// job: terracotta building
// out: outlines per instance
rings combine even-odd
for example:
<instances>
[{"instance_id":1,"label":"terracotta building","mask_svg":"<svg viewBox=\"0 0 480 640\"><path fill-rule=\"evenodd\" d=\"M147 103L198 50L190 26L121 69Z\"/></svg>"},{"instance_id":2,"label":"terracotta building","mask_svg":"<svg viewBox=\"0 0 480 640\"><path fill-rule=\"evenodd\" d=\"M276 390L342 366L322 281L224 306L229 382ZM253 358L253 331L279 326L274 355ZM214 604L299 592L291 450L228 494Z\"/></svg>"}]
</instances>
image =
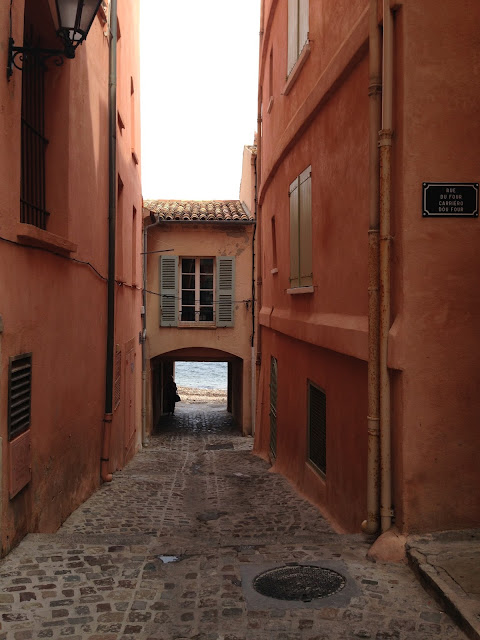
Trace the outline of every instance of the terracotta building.
<instances>
[{"instance_id":1,"label":"terracotta building","mask_svg":"<svg viewBox=\"0 0 480 640\"><path fill-rule=\"evenodd\" d=\"M477 352L480 305L477 280L480 267L478 203L480 121L478 36L480 25L480 5L470 0L435 2L356 0L262 0L260 47L257 246L259 295L258 386L255 450L266 457L344 531L387 531L394 523L403 533L480 526L480 433L477 425L480 408L480 377Z\"/></svg>"},{"instance_id":2,"label":"terracotta building","mask_svg":"<svg viewBox=\"0 0 480 640\"><path fill-rule=\"evenodd\" d=\"M254 373L252 369L253 319L252 291L253 275L253 241L254 217L248 205L251 192L246 174L246 201L191 201L149 200L144 202L146 248L148 260L146 266L146 392L147 432L155 428L164 412L163 389L167 376L174 374L175 361L215 361L228 363L227 407L244 434L252 433L252 391ZM251 176L251 164L248 169L247 174Z\"/></svg>"},{"instance_id":3,"label":"terracotta building","mask_svg":"<svg viewBox=\"0 0 480 640\"><path fill-rule=\"evenodd\" d=\"M77 506L89 496L110 473L121 468L141 444L141 406L139 333L141 329L141 206L139 128L139 3L125 0L89 4L94 11L75 33L74 42L68 46L55 34L60 25L57 4L62 12L65 3L48 0L16 0L0 4L1 67L6 70L9 41L28 50L9 64L9 73L0 77L0 125L3 143L0 152L0 337L1 549L4 554L27 532L53 532ZM32 53L31 48L67 51L62 66L58 56L50 57ZM70 60L71 50L85 31L89 34Z\"/></svg>"}]
</instances>

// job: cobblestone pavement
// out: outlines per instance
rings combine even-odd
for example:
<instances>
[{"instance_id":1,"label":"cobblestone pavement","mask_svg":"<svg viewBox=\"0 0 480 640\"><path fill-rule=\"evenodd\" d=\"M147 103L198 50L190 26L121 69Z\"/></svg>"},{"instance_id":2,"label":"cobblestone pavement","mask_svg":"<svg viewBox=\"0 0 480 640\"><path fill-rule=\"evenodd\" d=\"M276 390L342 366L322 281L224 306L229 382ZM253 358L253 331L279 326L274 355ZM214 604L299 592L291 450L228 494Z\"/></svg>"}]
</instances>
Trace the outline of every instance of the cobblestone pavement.
<instances>
[{"instance_id":1,"label":"cobblestone pavement","mask_svg":"<svg viewBox=\"0 0 480 640\"><path fill-rule=\"evenodd\" d=\"M119 472L68 519L55 535L31 534L0 564L0 639L23 640L42 638L81 640L261 640L332 640L354 638L425 640L432 638L466 638L423 590L407 565L375 565L364 558L369 544L360 536L337 536L315 508L298 496L283 477L269 472L268 464L251 454L252 438L243 438L233 428L227 413L216 407L193 405L180 409L175 417L166 419L161 430L123 472ZM250 580L263 569L287 563L309 564L331 568L346 577L347 587L333 596L307 602L288 603L256 594Z\"/></svg>"}]
</instances>

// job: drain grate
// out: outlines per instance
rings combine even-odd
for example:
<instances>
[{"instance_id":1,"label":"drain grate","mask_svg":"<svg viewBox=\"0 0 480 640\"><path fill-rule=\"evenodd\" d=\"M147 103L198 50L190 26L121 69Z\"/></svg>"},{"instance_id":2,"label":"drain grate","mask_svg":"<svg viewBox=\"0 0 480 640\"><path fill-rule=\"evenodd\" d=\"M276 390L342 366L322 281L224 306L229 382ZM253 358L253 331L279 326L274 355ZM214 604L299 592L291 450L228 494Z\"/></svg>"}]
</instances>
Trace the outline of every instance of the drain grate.
<instances>
[{"instance_id":1,"label":"drain grate","mask_svg":"<svg viewBox=\"0 0 480 640\"><path fill-rule=\"evenodd\" d=\"M345 577L333 570L309 565L289 565L265 571L253 579L253 588L262 595L281 600L309 602L313 600L330 596L340 591L345 587L346 581Z\"/></svg>"}]
</instances>

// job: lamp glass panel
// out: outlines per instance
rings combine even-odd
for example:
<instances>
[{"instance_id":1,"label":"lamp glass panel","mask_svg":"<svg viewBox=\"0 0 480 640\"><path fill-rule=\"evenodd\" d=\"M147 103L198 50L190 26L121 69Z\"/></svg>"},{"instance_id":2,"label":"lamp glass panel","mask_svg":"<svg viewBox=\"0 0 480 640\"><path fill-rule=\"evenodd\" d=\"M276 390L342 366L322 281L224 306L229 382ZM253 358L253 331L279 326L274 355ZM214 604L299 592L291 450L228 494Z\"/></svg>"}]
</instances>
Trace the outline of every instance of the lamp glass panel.
<instances>
[{"instance_id":1,"label":"lamp glass panel","mask_svg":"<svg viewBox=\"0 0 480 640\"><path fill-rule=\"evenodd\" d=\"M57 7L59 19L59 24L60 28L65 28L72 29L75 25L76 18L78 6L78 0L57 0Z\"/></svg>"},{"instance_id":2,"label":"lamp glass panel","mask_svg":"<svg viewBox=\"0 0 480 640\"><path fill-rule=\"evenodd\" d=\"M79 27L86 35L97 12L100 4L99 0L84 0L82 13Z\"/></svg>"}]
</instances>

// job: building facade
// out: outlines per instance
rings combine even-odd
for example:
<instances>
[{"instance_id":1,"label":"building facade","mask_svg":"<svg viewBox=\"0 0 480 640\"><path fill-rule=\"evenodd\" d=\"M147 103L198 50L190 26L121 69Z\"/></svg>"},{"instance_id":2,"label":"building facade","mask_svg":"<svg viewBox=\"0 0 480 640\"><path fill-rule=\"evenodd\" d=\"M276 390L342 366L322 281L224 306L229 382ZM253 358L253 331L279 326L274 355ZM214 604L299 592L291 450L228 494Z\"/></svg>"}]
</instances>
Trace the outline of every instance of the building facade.
<instances>
[{"instance_id":1,"label":"building facade","mask_svg":"<svg viewBox=\"0 0 480 640\"><path fill-rule=\"evenodd\" d=\"M167 376L174 374L174 361L220 361L228 363L228 376L227 407L244 435L252 433L252 375L253 305L252 301L253 271L253 239L254 217L251 211L239 201L188 201L150 200L144 202L147 259L146 298L146 361L147 391L146 395L147 431L152 432L164 412L163 389Z\"/></svg>"},{"instance_id":2,"label":"building facade","mask_svg":"<svg viewBox=\"0 0 480 640\"><path fill-rule=\"evenodd\" d=\"M260 34L257 250L259 314L256 450L322 509L341 530L378 532L395 524L403 533L480 526L479 468L475 461L480 449L480 438L476 423L480 406L477 337L480 309L476 280L480 265L478 205L479 160L476 150L480 136L478 68L480 55L477 45L480 7L470 0L437 2L351 0L347 2L308 0L263 0Z\"/></svg>"},{"instance_id":3,"label":"building facade","mask_svg":"<svg viewBox=\"0 0 480 640\"><path fill-rule=\"evenodd\" d=\"M2 133L0 203L0 335L1 550L4 554L28 532L52 532L99 486L102 457L104 478L124 465L141 443L140 377L135 374L140 360L139 344L141 293L141 207L138 88L139 78L139 2L117 1L117 38L112 36L110 8L104 1L93 21L86 42L77 48L75 58L57 66L54 60L40 61L27 55L23 61L23 70L13 68L10 78L4 73L0 79L0 125ZM2 66L6 70L9 36L19 45L58 49L62 46L55 34L56 8L49 0L17 0L0 6ZM106 368L108 303L109 217L116 223L116 250L114 318L114 358ZM116 97L109 91L110 50L116 40ZM109 111L113 114L117 140L113 150L114 163L109 160ZM112 387L112 415L106 415L106 391ZM111 385L105 382L108 367L115 373ZM108 422L112 433L104 431Z\"/></svg>"}]
</instances>

